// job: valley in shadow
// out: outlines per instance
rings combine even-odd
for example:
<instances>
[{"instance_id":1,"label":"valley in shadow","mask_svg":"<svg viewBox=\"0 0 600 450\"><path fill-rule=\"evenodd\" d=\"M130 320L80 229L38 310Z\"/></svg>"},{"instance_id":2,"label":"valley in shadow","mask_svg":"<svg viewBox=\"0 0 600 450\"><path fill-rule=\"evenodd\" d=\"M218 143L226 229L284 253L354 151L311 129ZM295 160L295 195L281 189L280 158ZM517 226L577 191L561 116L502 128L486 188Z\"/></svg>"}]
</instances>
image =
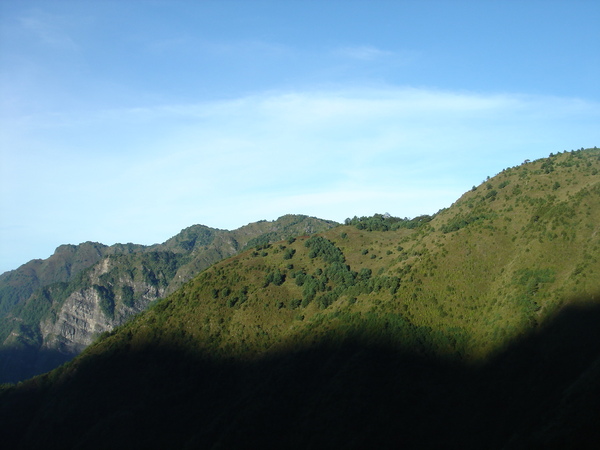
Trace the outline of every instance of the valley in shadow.
<instances>
[{"instance_id":1,"label":"valley in shadow","mask_svg":"<svg viewBox=\"0 0 600 450\"><path fill-rule=\"evenodd\" d=\"M73 359L77 354L64 352L54 349L47 349L26 345L21 345L17 346L0 348L0 384L5 383L15 383L49 371Z\"/></svg>"},{"instance_id":2,"label":"valley in shadow","mask_svg":"<svg viewBox=\"0 0 600 450\"><path fill-rule=\"evenodd\" d=\"M0 421L5 448L84 449L145 449L149 448L214 449L272 448L301 449L342 448L352 449L441 448L479 449L526 448L595 448L600 436L600 305L580 304L566 308L543 327L513 343L489 361L476 366L391 344L369 342L359 333L332 340L324 339L309 347L245 361L199 354L186 339L151 342L136 348L123 339L103 353L88 356L57 371L11 387L0 394Z\"/></svg>"}]
</instances>

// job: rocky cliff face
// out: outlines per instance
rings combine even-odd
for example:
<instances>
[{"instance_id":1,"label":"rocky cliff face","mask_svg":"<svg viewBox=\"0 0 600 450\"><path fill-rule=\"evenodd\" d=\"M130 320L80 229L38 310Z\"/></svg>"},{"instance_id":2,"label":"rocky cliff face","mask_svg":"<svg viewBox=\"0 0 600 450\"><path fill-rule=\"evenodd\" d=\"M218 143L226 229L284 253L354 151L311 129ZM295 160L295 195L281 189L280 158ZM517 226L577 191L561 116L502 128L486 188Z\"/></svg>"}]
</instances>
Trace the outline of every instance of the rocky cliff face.
<instances>
[{"instance_id":1,"label":"rocky cliff face","mask_svg":"<svg viewBox=\"0 0 600 450\"><path fill-rule=\"evenodd\" d=\"M71 294L63 305L55 322L47 318L40 326L43 342L42 349L56 349L66 354L76 354L82 351L87 345L91 344L97 335L103 332L112 330L115 325L102 312L99 307L99 294L91 288Z\"/></svg>"},{"instance_id":2,"label":"rocky cliff face","mask_svg":"<svg viewBox=\"0 0 600 450\"><path fill-rule=\"evenodd\" d=\"M88 346L102 333L111 331L134 315L147 308L149 303L165 295L166 288L155 286L150 284L121 277L110 287L112 291L120 291L121 295L116 299L113 293L113 304L112 315L109 309L102 307L108 291L110 297L110 289L101 289L103 278L112 271L120 269L111 258L107 257L90 271L88 284L93 286L78 290L70 294L59 309L56 318L49 317L40 324L40 331L42 338L42 349L59 351L67 357L75 356ZM123 294L127 290L135 300L125 304Z\"/></svg>"}]
</instances>

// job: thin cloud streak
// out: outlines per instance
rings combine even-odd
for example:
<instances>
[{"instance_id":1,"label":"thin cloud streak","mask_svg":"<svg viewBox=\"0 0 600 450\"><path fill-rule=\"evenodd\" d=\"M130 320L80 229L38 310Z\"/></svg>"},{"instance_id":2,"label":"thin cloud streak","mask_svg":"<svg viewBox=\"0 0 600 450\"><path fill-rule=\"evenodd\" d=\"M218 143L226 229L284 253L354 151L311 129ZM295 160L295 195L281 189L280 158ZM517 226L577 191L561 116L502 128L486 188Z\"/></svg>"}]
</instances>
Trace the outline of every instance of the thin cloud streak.
<instances>
[{"instance_id":1,"label":"thin cloud streak","mask_svg":"<svg viewBox=\"0 0 600 450\"><path fill-rule=\"evenodd\" d=\"M395 54L393 52L384 50L368 45L360 45L362 46L346 47L339 48L334 51L334 54L341 56L359 60L368 61L372 61L377 59L392 56Z\"/></svg>"}]
</instances>

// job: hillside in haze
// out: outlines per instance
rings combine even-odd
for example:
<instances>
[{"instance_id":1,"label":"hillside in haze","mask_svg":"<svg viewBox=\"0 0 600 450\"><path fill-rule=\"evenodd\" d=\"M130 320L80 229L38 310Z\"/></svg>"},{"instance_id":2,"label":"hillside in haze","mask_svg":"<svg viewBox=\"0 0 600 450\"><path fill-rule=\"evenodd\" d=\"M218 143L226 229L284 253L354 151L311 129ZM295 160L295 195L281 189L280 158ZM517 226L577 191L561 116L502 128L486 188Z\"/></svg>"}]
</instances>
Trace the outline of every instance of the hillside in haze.
<instances>
[{"instance_id":1,"label":"hillside in haze","mask_svg":"<svg viewBox=\"0 0 600 450\"><path fill-rule=\"evenodd\" d=\"M380 215L349 219L346 224L311 236L292 237L272 243L263 242L211 266L137 316L103 336L72 361L51 372L0 391L0 421L4 426L4 440L13 448L445 448L596 448L600 433L600 297L600 150L595 148L552 155L505 170L475 187L437 215L405 219Z\"/></svg>"},{"instance_id":2,"label":"hillside in haze","mask_svg":"<svg viewBox=\"0 0 600 450\"><path fill-rule=\"evenodd\" d=\"M325 230L338 224L334 222L298 215L286 215L273 222L263 221L252 223L233 231L215 229L200 225L188 227L162 244L147 246L132 244L116 244L112 246L89 242L76 245L61 245L47 260L33 260L12 271L0 275L0 382L21 380L52 369L75 356L103 332L111 330L145 308L153 301L175 290L195 275L219 260L234 255L246 247Z\"/></svg>"}]
</instances>

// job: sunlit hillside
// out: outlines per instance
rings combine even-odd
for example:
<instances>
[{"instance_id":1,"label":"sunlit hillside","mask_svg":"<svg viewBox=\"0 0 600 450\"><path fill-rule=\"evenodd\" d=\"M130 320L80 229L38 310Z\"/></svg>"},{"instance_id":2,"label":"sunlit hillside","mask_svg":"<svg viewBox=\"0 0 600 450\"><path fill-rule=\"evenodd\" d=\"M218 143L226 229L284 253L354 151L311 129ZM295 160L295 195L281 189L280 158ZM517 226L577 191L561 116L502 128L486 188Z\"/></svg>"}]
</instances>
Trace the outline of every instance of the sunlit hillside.
<instances>
[{"instance_id":1,"label":"sunlit hillside","mask_svg":"<svg viewBox=\"0 0 600 450\"><path fill-rule=\"evenodd\" d=\"M597 275L600 271L600 242L598 235L600 220L600 151L561 154L506 170L465 194L453 205L435 216L404 220L381 216L350 220L356 224L334 228L315 237L305 237L258 247L215 265L127 329L142 332L154 317L160 317L166 333L178 330L212 351L248 355L314 341L318 336L352 328L359 324L379 334L382 325L387 330L386 339L398 332L398 344L403 344L407 335L419 330L431 351L455 354L458 358L482 358L546 320L568 303L585 299L594 300L599 288Z\"/></svg>"},{"instance_id":2,"label":"sunlit hillside","mask_svg":"<svg viewBox=\"0 0 600 450\"><path fill-rule=\"evenodd\" d=\"M11 424L16 444L35 448L54 444L72 448L157 445L163 448L397 448L552 448L587 448L598 436L594 420L600 417L598 408L585 399L600 393L600 313L600 149L562 153L507 169L490 178L435 215L407 219L381 215L347 219L346 224L312 236L302 236L273 243L261 243L233 257L217 263L142 314L97 341L72 362L48 374L4 390L0 418Z\"/></svg>"}]
</instances>

